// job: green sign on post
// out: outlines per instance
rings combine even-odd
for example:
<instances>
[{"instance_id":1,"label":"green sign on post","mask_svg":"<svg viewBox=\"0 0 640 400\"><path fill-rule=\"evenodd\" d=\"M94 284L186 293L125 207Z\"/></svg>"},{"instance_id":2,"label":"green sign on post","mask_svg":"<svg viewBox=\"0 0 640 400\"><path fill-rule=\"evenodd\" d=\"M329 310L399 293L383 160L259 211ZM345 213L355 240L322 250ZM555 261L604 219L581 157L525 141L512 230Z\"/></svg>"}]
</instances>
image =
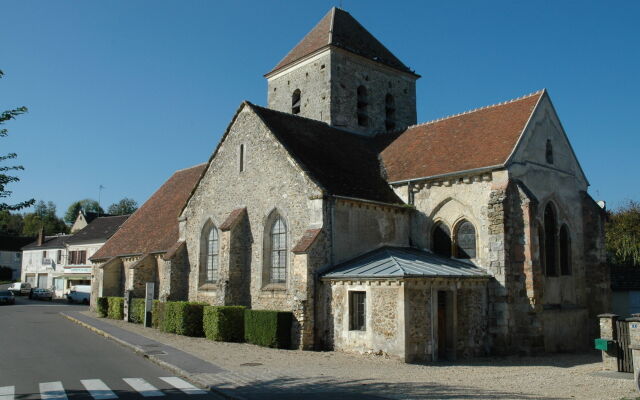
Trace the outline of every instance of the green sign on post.
<instances>
[{"instance_id":1,"label":"green sign on post","mask_svg":"<svg viewBox=\"0 0 640 400\"><path fill-rule=\"evenodd\" d=\"M612 351L614 347L614 341L608 339L604 339L598 338L599 339L595 339L595 349L600 350L607 352Z\"/></svg>"}]
</instances>

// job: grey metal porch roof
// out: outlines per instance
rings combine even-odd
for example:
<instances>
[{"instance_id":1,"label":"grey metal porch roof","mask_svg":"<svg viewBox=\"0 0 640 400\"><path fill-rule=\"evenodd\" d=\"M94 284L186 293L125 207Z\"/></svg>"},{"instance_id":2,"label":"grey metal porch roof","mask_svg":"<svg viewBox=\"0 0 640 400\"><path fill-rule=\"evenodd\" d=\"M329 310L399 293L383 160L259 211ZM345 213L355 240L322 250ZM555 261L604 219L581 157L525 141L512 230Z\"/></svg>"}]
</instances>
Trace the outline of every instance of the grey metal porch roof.
<instances>
[{"instance_id":1,"label":"grey metal porch roof","mask_svg":"<svg viewBox=\"0 0 640 400\"><path fill-rule=\"evenodd\" d=\"M489 276L485 271L473 265L460 261L439 256L432 253L411 248L389 247L380 248L338 265L323 275L323 278L333 279L352 278L393 278L416 277L454 277L465 278L469 277L488 278Z\"/></svg>"}]
</instances>

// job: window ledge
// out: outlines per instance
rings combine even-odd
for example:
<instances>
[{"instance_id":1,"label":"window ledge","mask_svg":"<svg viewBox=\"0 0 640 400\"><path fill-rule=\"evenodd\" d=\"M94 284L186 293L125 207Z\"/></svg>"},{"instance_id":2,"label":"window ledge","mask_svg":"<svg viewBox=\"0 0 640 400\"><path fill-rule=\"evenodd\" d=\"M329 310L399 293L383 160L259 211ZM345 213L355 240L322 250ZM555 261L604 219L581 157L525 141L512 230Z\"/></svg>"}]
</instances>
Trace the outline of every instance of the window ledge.
<instances>
[{"instance_id":1,"label":"window ledge","mask_svg":"<svg viewBox=\"0 0 640 400\"><path fill-rule=\"evenodd\" d=\"M286 284L282 283L269 283L262 288L263 291L286 291L287 289Z\"/></svg>"},{"instance_id":2,"label":"window ledge","mask_svg":"<svg viewBox=\"0 0 640 400\"><path fill-rule=\"evenodd\" d=\"M207 283L200 285L198 289L201 290L217 290L218 288L218 284L216 283Z\"/></svg>"}]
</instances>

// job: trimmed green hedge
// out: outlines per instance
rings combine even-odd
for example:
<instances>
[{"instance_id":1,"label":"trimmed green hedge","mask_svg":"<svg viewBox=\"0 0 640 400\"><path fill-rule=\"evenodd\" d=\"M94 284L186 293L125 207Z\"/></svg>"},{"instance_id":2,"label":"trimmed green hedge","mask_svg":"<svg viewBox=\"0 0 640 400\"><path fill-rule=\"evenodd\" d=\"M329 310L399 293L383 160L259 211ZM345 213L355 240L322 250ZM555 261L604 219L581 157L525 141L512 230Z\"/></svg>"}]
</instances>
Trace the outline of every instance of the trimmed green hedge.
<instances>
[{"instance_id":1,"label":"trimmed green hedge","mask_svg":"<svg viewBox=\"0 0 640 400\"><path fill-rule=\"evenodd\" d=\"M244 317L244 323L245 339L247 342L266 347L285 348L290 348L291 344L291 332L293 316L291 312L260 310L245 310Z\"/></svg>"},{"instance_id":2,"label":"trimmed green hedge","mask_svg":"<svg viewBox=\"0 0 640 400\"><path fill-rule=\"evenodd\" d=\"M117 319L124 320L124 297L108 297L108 318L113 319Z\"/></svg>"},{"instance_id":3,"label":"trimmed green hedge","mask_svg":"<svg viewBox=\"0 0 640 400\"><path fill-rule=\"evenodd\" d=\"M103 318L108 316L108 312L109 306L108 297L99 297L97 300L97 305L96 309L98 316L98 317Z\"/></svg>"},{"instance_id":4,"label":"trimmed green hedge","mask_svg":"<svg viewBox=\"0 0 640 400\"><path fill-rule=\"evenodd\" d=\"M203 313L203 328L205 337L211 340L229 342L240 342L244 341L244 318L245 306L205 306Z\"/></svg>"},{"instance_id":5,"label":"trimmed green hedge","mask_svg":"<svg viewBox=\"0 0 640 400\"><path fill-rule=\"evenodd\" d=\"M144 322L145 306L145 299L141 298L132 298L129 313L129 321L134 323L141 324Z\"/></svg>"},{"instance_id":6,"label":"trimmed green hedge","mask_svg":"<svg viewBox=\"0 0 640 400\"><path fill-rule=\"evenodd\" d=\"M163 323L164 323L165 307L166 303L158 300L153 300L152 317L152 326L157 329L162 329Z\"/></svg>"},{"instance_id":7,"label":"trimmed green hedge","mask_svg":"<svg viewBox=\"0 0 640 400\"><path fill-rule=\"evenodd\" d=\"M175 333L180 335L201 337L204 336L203 327L203 309L206 305L206 303L179 301L173 302L166 302L164 313L164 318L160 329L166 332Z\"/></svg>"}]
</instances>

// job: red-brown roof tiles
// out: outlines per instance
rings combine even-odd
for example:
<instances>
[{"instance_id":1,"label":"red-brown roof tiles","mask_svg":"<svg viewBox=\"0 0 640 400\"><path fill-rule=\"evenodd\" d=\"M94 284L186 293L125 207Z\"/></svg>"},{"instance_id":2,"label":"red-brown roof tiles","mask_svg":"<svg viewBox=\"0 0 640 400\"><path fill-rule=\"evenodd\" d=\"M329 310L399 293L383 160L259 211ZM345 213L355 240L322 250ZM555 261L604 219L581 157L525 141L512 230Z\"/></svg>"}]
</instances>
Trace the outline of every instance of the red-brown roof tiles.
<instances>
[{"instance_id":1,"label":"red-brown roof tiles","mask_svg":"<svg viewBox=\"0 0 640 400\"><path fill-rule=\"evenodd\" d=\"M408 73L415 74L395 56L354 18L346 11L333 7L308 34L287 54L269 74L297 61L329 45L335 46L369 59Z\"/></svg>"},{"instance_id":2,"label":"red-brown roof tiles","mask_svg":"<svg viewBox=\"0 0 640 400\"><path fill-rule=\"evenodd\" d=\"M179 237L178 222L179 215L192 190L197 183L207 164L201 164L193 167L177 171L131 216L127 220L113 236L92 256L91 260L103 260L117 256L165 252L174 246Z\"/></svg>"},{"instance_id":3,"label":"red-brown roof tiles","mask_svg":"<svg viewBox=\"0 0 640 400\"><path fill-rule=\"evenodd\" d=\"M540 91L526 97L442 119L410 127L381 152L381 156L386 170L388 182L393 182L448 174L480 168L501 165L507 161L536 106L545 91Z\"/></svg>"},{"instance_id":4,"label":"red-brown roof tiles","mask_svg":"<svg viewBox=\"0 0 640 400\"><path fill-rule=\"evenodd\" d=\"M292 250L293 253L306 253L311 246L315 241L319 235L322 229L309 229L305 231L302 237L294 247Z\"/></svg>"},{"instance_id":5,"label":"red-brown roof tiles","mask_svg":"<svg viewBox=\"0 0 640 400\"><path fill-rule=\"evenodd\" d=\"M230 230L236 222L237 222L243 217L246 212L246 208L240 208L238 209L234 209L220 226L220 230L225 231Z\"/></svg>"}]
</instances>

